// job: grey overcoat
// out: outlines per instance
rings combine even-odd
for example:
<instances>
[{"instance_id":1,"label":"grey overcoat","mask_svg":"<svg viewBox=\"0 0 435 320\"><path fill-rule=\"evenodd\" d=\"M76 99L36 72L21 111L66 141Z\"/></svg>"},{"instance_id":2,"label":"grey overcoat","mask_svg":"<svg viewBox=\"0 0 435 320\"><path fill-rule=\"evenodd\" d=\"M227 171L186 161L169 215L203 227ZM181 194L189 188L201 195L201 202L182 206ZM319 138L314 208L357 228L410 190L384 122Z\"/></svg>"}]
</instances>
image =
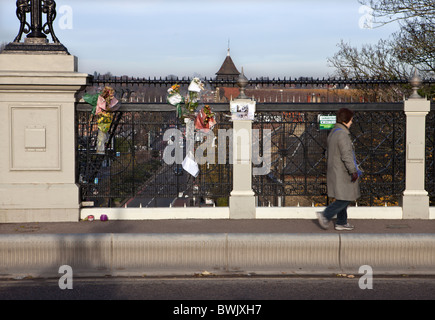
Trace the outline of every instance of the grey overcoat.
<instances>
[{"instance_id":1,"label":"grey overcoat","mask_svg":"<svg viewBox=\"0 0 435 320\"><path fill-rule=\"evenodd\" d=\"M353 146L348 128L342 124L337 123L329 135L327 142L327 184L328 196L337 200L356 201L360 196L359 179L355 182L351 182L351 175L357 171L354 161L354 153Z\"/></svg>"}]
</instances>

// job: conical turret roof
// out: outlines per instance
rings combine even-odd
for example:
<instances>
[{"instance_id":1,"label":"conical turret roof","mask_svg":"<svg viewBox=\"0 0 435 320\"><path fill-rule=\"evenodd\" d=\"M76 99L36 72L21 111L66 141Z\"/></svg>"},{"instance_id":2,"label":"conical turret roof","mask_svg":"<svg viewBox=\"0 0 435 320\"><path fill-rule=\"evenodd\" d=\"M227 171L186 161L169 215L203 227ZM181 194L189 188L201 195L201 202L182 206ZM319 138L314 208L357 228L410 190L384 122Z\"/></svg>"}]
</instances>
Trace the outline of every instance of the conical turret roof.
<instances>
[{"instance_id":1,"label":"conical turret roof","mask_svg":"<svg viewBox=\"0 0 435 320\"><path fill-rule=\"evenodd\" d=\"M216 72L217 78L217 80L232 80L237 79L237 78L240 74L240 73L237 69L230 55L230 52L228 48L228 52L226 57L221 67L217 73Z\"/></svg>"}]
</instances>

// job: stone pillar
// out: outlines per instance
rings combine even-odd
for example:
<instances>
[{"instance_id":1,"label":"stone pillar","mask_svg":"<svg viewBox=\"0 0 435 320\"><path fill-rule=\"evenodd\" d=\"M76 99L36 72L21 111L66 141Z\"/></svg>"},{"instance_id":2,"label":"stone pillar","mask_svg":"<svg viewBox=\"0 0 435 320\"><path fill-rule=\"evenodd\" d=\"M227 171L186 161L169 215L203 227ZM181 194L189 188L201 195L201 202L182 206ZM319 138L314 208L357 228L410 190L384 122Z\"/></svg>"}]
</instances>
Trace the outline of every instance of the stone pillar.
<instances>
[{"instance_id":1,"label":"stone pillar","mask_svg":"<svg viewBox=\"0 0 435 320\"><path fill-rule=\"evenodd\" d=\"M414 88L414 93L409 99L405 101L404 109L406 116L406 188L403 194L402 205L404 219L429 219L429 198L428 193L425 189L425 136L426 116L430 110L430 101L421 97L416 93L421 81L416 74L411 82Z\"/></svg>"},{"instance_id":2,"label":"stone pillar","mask_svg":"<svg viewBox=\"0 0 435 320\"><path fill-rule=\"evenodd\" d=\"M229 203L230 219L256 219L256 201L252 186L252 126L253 114L255 111L255 101L248 98L245 94L245 88L248 84L248 80L245 76L242 67L242 72L239 76L237 84L240 88L240 93L237 99L231 102L231 110L233 118L233 189L230 195ZM250 113L246 108L250 107Z\"/></svg>"},{"instance_id":3,"label":"stone pillar","mask_svg":"<svg viewBox=\"0 0 435 320\"><path fill-rule=\"evenodd\" d=\"M229 203L230 213L230 219L256 219L255 197L252 188L252 120L233 120L233 189L230 195Z\"/></svg>"},{"instance_id":4,"label":"stone pillar","mask_svg":"<svg viewBox=\"0 0 435 320\"><path fill-rule=\"evenodd\" d=\"M0 223L11 222L19 223L26 222L44 222L79 221L79 189L76 183L75 142L75 113L76 93L87 84L89 75L77 73L77 59L66 52L51 52L46 46L41 52L32 47L32 51L20 50L20 43L0 54L0 118L2 122L0 129Z\"/></svg>"}]
</instances>

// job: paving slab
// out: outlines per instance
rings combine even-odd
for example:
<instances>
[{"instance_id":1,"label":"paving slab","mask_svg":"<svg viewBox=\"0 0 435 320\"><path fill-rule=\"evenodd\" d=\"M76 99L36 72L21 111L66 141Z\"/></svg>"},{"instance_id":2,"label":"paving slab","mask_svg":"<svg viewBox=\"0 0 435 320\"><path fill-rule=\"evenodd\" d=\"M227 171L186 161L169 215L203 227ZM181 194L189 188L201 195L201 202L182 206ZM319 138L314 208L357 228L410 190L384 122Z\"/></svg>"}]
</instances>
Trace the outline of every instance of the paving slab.
<instances>
[{"instance_id":1,"label":"paving slab","mask_svg":"<svg viewBox=\"0 0 435 320\"><path fill-rule=\"evenodd\" d=\"M97 220L91 221L40 223L24 223L0 224L0 234L67 234L100 233L130 233L134 234L141 233L162 234L169 233L187 233L191 234L198 233L202 234L207 233L289 233L293 234L304 233L351 233L374 234L398 234L409 233L414 234L435 233L435 220L394 220L372 219L350 220L348 221L356 227L353 231L335 231L332 222L328 231L320 228L317 220L305 219L266 219L244 220L214 219L174 219L172 220L141 220L135 221L127 220L101 221Z\"/></svg>"}]
</instances>

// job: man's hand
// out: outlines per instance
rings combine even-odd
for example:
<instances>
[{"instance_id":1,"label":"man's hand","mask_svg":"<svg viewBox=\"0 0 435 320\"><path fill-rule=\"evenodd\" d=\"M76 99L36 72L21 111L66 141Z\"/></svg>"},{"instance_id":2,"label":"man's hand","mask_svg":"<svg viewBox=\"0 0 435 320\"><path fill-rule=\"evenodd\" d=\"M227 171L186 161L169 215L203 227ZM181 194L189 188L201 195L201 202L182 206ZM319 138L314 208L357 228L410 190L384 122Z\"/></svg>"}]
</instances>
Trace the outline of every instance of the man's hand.
<instances>
[{"instance_id":1,"label":"man's hand","mask_svg":"<svg viewBox=\"0 0 435 320\"><path fill-rule=\"evenodd\" d=\"M358 173L356 172L352 174L351 182L354 183L356 180L357 182L358 177Z\"/></svg>"}]
</instances>

